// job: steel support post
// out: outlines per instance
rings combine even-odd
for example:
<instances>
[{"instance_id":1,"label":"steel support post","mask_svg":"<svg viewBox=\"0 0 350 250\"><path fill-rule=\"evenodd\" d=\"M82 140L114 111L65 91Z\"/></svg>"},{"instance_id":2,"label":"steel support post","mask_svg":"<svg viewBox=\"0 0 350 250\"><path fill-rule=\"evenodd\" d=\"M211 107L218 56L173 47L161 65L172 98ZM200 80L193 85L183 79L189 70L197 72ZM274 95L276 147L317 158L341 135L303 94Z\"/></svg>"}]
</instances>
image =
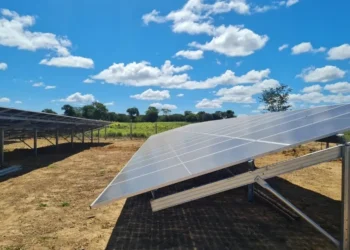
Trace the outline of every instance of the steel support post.
<instances>
[{"instance_id":1,"label":"steel support post","mask_svg":"<svg viewBox=\"0 0 350 250\"><path fill-rule=\"evenodd\" d=\"M248 200L249 202L253 202L254 198L254 185L253 183L248 185ZM255 167L254 160L250 160L249 162L248 160L249 171L254 171L255 169Z\"/></svg>"},{"instance_id":2,"label":"steel support post","mask_svg":"<svg viewBox=\"0 0 350 250\"><path fill-rule=\"evenodd\" d=\"M59 138L59 133L58 129L56 129L55 134L55 138L56 152L58 150Z\"/></svg>"},{"instance_id":3,"label":"steel support post","mask_svg":"<svg viewBox=\"0 0 350 250\"><path fill-rule=\"evenodd\" d=\"M342 235L342 240L341 249L345 250L349 250L350 248L350 210L349 205L350 207L350 144L345 144L343 148L342 157L342 229L341 227Z\"/></svg>"},{"instance_id":4,"label":"steel support post","mask_svg":"<svg viewBox=\"0 0 350 250\"><path fill-rule=\"evenodd\" d=\"M4 129L2 128L0 128L0 167L4 166Z\"/></svg>"},{"instance_id":5,"label":"steel support post","mask_svg":"<svg viewBox=\"0 0 350 250\"><path fill-rule=\"evenodd\" d=\"M97 141L99 144L100 140L100 129L98 129L98 136Z\"/></svg>"},{"instance_id":6,"label":"steel support post","mask_svg":"<svg viewBox=\"0 0 350 250\"><path fill-rule=\"evenodd\" d=\"M84 145L85 137L85 133L83 129L82 134L82 142Z\"/></svg>"},{"instance_id":7,"label":"steel support post","mask_svg":"<svg viewBox=\"0 0 350 250\"><path fill-rule=\"evenodd\" d=\"M74 132L72 128L71 133L71 146L73 149L74 145Z\"/></svg>"},{"instance_id":8,"label":"steel support post","mask_svg":"<svg viewBox=\"0 0 350 250\"><path fill-rule=\"evenodd\" d=\"M91 144L93 144L93 129L91 129Z\"/></svg>"},{"instance_id":9,"label":"steel support post","mask_svg":"<svg viewBox=\"0 0 350 250\"><path fill-rule=\"evenodd\" d=\"M33 149L34 151L34 155L37 156L37 130L38 129L34 128L34 145Z\"/></svg>"},{"instance_id":10,"label":"steel support post","mask_svg":"<svg viewBox=\"0 0 350 250\"><path fill-rule=\"evenodd\" d=\"M259 176L255 177L255 182L265 189L269 191L276 197L280 200L290 208L296 213L304 219L311 225L320 232L324 235L330 240L331 240L338 248L340 244L338 240L337 240L326 231L322 228L309 217L296 207L290 202L286 199L274 189L263 179Z\"/></svg>"}]
</instances>

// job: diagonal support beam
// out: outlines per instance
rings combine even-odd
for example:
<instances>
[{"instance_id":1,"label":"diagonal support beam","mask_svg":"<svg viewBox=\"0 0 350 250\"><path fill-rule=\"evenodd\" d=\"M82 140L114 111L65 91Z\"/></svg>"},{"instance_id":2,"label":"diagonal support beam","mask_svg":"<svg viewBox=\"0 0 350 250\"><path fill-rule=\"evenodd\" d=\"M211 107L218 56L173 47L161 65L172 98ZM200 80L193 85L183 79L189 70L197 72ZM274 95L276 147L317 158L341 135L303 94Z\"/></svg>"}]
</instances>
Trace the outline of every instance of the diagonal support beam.
<instances>
[{"instance_id":1,"label":"diagonal support beam","mask_svg":"<svg viewBox=\"0 0 350 250\"><path fill-rule=\"evenodd\" d=\"M295 212L303 218L311 225L330 240L338 247L340 246L340 242L337 240L321 227L299 209L286 199L274 189L263 179L259 176L255 177L255 182L265 189L272 193L272 194L280 200Z\"/></svg>"},{"instance_id":2,"label":"diagonal support beam","mask_svg":"<svg viewBox=\"0 0 350 250\"><path fill-rule=\"evenodd\" d=\"M254 183L257 176L259 176L263 179L268 179L283 174L314 165L324 162L340 158L342 155L342 145L322 150L294 159L282 162L245 173L229 178L181 192L157 199L151 201L151 206L153 211L157 211L182 204L188 202L212 195L232 189Z\"/></svg>"}]
</instances>

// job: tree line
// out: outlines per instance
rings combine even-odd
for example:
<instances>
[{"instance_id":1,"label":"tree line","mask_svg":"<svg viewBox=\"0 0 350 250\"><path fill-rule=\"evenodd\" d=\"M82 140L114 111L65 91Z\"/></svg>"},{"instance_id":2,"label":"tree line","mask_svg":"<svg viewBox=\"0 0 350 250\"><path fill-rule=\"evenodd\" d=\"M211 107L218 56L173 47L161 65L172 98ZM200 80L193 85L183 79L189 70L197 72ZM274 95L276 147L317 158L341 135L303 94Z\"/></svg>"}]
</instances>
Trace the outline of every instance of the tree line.
<instances>
[{"instance_id":1,"label":"tree line","mask_svg":"<svg viewBox=\"0 0 350 250\"><path fill-rule=\"evenodd\" d=\"M200 122L232 118L236 117L235 113L231 110L223 111L217 111L213 113L209 113L202 111L195 113L191 111L185 111L183 115L178 113L172 114L170 109L162 109L160 110L154 107L149 107L143 116L138 109L139 108L133 107L126 109L126 114L111 112L108 109L104 104L97 102L92 102L94 103L80 107L74 107L66 103L61 109L64 111L64 115L69 116L86 118L90 119L103 120L118 122L155 122L159 121L166 122ZM292 89L286 85L281 85L277 87L264 90L258 100L265 105L265 111L270 112L276 112L289 110L291 106L288 102L290 92L291 94ZM56 114L52 109L45 109L41 112Z\"/></svg>"},{"instance_id":2,"label":"tree line","mask_svg":"<svg viewBox=\"0 0 350 250\"><path fill-rule=\"evenodd\" d=\"M158 109L152 106L148 108L144 115L140 113L137 107L132 107L127 109L125 114L121 113L111 112L108 109L104 104L98 102L94 102L91 104L80 107L75 107L68 104L63 105L61 109L64 115L68 116L85 118L89 119L104 120L116 122L154 122L158 121L163 122L200 122L213 120L217 120L236 117L235 113L231 110L223 111L217 111L213 113L209 113L202 111L195 114L191 111L185 111L184 114L177 113L171 114L171 109ZM54 114L58 114L51 109L43 109L42 112Z\"/></svg>"}]
</instances>

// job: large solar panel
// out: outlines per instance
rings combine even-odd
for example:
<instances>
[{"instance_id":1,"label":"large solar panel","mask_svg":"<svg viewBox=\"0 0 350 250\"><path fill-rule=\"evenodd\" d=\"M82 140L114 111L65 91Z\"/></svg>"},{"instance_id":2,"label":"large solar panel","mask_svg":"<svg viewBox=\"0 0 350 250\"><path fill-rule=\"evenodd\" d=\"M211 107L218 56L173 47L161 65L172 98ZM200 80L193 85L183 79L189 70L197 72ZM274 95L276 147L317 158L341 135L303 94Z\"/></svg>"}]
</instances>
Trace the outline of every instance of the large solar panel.
<instances>
[{"instance_id":1,"label":"large solar panel","mask_svg":"<svg viewBox=\"0 0 350 250\"><path fill-rule=\"evenodd\" d=\"M125 198L150 191L188 179L241 163L269 153L275 152L307 142L324 138L350 129L350 104L343 105L325 106L301 110L263 114L259 115L193 124L169 131L150 137L134 155L120 172L93 203L92 206L104 204L111 201Z\"/></svg>"}]
</instances>

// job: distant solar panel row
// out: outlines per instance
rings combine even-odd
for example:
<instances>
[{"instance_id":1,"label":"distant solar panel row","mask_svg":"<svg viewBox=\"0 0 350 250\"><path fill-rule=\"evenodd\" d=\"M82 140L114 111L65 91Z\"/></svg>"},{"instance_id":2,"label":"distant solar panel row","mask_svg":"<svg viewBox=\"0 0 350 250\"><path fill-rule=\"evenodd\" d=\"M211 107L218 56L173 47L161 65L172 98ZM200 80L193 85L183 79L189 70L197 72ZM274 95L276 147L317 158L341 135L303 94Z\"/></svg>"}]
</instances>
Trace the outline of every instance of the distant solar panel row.
<instances>
[{"instance_id":1,"label":"distant solar panel row","mask_svg":"<svg viewBox=\"0 0 350 250\"><path fill-rule=\"evenodd\" d=\"M274 113L193 124L150 137L130 160L127 164L94 202L92 206L103 204L111 201L129 197L221 169L241 163L259 156L277 151L293 146L327 137L350 129L350 104L344 105L326 106L309 109Z\"/></svg>"}]
</instances>

